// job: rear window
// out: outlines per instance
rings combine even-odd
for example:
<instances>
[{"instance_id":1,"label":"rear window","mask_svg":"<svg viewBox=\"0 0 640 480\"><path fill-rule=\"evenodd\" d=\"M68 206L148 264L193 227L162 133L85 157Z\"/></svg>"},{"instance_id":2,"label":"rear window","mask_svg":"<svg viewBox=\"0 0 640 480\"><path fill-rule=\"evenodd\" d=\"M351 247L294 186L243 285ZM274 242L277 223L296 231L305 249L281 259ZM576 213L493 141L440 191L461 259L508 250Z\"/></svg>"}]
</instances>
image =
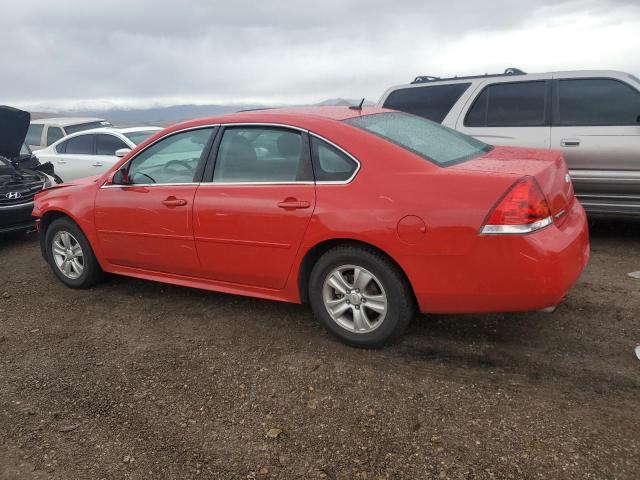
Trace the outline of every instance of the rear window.
<instances>
[{"instance_id":1,"label":"rear window","mask_svg":"<svg viewBox=\"0 0 640 480\"><path fill-rule=\"evenodd\" d=\"M493 147L471 137L423 118L405 113L394 113L390 112L362 116L349 119L345 122L381 137L432 162L442 166L456 163L470 159L489 151Z\"/></svg>"},{"instance_id":2,"label":"rear window","mask_svg":"<svg viewBox=\"0 0 640 480\"><path fill-rule=\"evenodd\" d=\"M441 123L454 105L471 84L469 83L460 83L456 84L412 87L393 91L387 98L383 106L386 108L393 109L417 115L426 118L435 122Z\"/></svg>"},{"instance_id":3,"label":"rear window","mask_svg":"<svg viewBox=\"0 0 640 480\"><path fill-rule=\"evenodd\" d=\"M137 131L122 133L130 140L136 145L138 145L143 142L151 136L160 130L144 130L142 131Z\"/></svg>"},{"instance_id":4,"label":"rear window","mask_svg":"<svg viewBox=\"0 0 640 480\"><path fill-rule=\"evenodd\" d=\"M90 122L79 124L71 125L64 127L67 135L71 134L90 129L106 127L112 126L109 122L105 121L93 121L95 122Z\"/></svg>"}]
</instances>

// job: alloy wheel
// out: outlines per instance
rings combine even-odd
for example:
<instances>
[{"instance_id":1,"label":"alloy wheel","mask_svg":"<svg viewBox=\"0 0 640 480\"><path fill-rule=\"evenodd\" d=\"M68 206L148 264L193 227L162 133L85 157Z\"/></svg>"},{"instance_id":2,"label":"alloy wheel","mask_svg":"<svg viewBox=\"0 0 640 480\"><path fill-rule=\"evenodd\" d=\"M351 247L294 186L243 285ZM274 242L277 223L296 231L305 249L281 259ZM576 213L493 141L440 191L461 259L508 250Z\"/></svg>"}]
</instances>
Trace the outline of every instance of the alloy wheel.
<instances>
[{"instance_id":1,"label":"alloy wheel","mask_svg":"<svg viewBox=\"0 0 640 480\"><path fill-rule=\"evenodd\" d=\"M84 255L81 246L76 238L69 232L61 230L56 233L52 242L52 252L55 264L63 275L68 278L74 280L78 279L82 274L84 270Z\"/></svg>"},{"instance_id":2,"label":"alloy wheel","mask_svg":"<svg viewBox=\"0 0 640 480\"><path fill-rule=\"evenodd\" d=\"M378 328L385 319L388 308L388 299L381 282L373 273L359 266L351 265L344 265L333 269L326 277L323 288L323 301L329 315L341 327L351 332L359 334L368 333Z\"/></svg>"}]
</instances>

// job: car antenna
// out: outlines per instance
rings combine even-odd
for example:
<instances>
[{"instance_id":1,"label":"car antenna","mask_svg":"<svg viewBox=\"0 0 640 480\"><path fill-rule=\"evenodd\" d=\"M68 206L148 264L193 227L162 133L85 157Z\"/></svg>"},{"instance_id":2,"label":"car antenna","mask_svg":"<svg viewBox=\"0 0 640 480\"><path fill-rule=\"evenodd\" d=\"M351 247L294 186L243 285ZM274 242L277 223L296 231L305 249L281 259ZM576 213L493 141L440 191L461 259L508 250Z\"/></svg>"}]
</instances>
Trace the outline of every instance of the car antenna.
<instances>
[{"instance_id":1,"label":"car antenna","mask_svg":"<svg viewBox=\"0 0 640 480\"><path fill-rule=\"evenodd\" d=\"M362 110L363 105L365 101L365 100L364 96L358 106L355 105L349 106L349 109L354 110Z\"/></svg>"}]
</instances>

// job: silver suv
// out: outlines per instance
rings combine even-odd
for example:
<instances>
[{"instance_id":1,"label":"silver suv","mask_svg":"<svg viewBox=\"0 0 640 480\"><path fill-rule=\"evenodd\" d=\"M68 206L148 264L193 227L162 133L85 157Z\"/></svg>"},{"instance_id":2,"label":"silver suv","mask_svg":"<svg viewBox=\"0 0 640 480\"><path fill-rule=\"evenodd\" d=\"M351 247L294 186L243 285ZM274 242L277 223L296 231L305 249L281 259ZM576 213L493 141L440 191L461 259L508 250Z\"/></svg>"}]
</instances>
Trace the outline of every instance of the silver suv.
<instances>
[{"instance_id":1,"label":"silver suv","mask_svg":"<svg viewBox=\"0 0 640 480\"><path fill-rule=\"evenodd\" d=\"M575 71L529 74L511 67L503 74L448 78L418 77L410 84L393 87L386 91L379 102L379 106L412 113L443 124L491 144L557 149L562 152L569 166L576 193L587 211L591 213L640 215L640 80L631 74L615 71Z\"/></svg>"}]
</instances>

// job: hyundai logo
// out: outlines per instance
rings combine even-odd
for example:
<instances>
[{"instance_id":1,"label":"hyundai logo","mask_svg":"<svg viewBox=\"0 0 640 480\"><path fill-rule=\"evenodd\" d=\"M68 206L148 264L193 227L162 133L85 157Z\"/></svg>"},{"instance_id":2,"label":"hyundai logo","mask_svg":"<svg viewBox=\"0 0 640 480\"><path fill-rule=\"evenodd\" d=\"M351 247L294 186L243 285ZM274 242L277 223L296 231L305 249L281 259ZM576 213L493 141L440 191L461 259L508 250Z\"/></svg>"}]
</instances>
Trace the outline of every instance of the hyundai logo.
<instances>
[{"instance_id":1,"label":"hyundai logo","mask_svg":"<svg viewBox=\"0 0 640 480\"><path fill-rule=\"evenodd\" d=\"M10 192L5 194L5 198L12 200L18 199L22 196L20 192Z\"/></svg>"}]
</instances>

